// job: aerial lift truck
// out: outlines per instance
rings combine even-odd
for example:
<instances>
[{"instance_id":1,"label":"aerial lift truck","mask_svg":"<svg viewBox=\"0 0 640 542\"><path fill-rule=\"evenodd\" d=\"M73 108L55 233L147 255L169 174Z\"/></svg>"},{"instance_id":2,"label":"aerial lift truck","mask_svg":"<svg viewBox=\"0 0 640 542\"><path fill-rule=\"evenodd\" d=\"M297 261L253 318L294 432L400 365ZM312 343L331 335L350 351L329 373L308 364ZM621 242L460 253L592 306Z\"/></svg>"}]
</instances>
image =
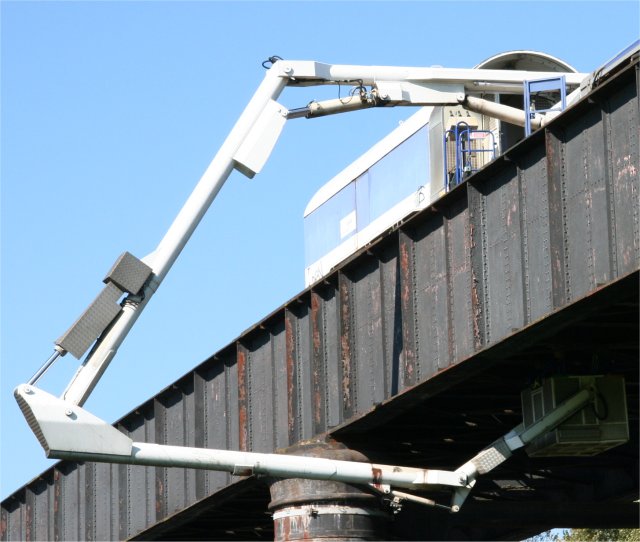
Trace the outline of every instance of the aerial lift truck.
<instances>
[{"instance_id":1,"label":"aerial lift truck","mask_svg":"<svg viewBox=\"0 0 640 542\"><path fill-rule=\"evenodd\" d=\"M30 380L16 388L15 396L28 423L49 457L60 459L219 470L245 475L333 480L366 485L397 503L405 499L458 512L479 476L488 472L509 458L512 454L601 397L598 378L587 380L580 390L533 423L519 425L454 471L445 471L321 458L192 448L136 442L82 407L141 313L162 282L229 175L236 169L250 178L262 170L287 120L303 117L310 118L375 107L457 105L521 126L529 123L534 129L543 126L550 118L482 99L479 95L487 93L522 94L524 81L558 78L559 73L526 71L334 65L310 61L286 61L272 56L267 62L266 76L215 157L156 249L141 260L127 252L120 256L106 276L104 289L67 332L56 341L54 353ZM354 86L350 97L310 103L302 108L288 109L277 101L284 88L346 84ZM60 398L38 388L36 384L57 358L69 353L80 360L88 350L87 355ZM444 505L400 490L419 490L445 487L452 491L451 503ZM588 74L564 73L564 81L571 92L567 97L567 106L581 97L581 83L588 80Z\"/></svg>"}]
</instances>

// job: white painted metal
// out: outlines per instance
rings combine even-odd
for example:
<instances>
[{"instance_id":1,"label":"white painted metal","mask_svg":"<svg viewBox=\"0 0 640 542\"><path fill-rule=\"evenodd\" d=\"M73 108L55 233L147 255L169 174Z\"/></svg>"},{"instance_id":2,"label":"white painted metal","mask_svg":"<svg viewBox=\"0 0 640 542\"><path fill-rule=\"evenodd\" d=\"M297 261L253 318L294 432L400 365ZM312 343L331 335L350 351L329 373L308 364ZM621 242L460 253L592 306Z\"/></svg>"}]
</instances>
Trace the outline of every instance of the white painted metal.
<instances>
[{"instance_id":1,"label":"white painted metal","mask_svg":"<svg viewBox=\"0 0 640 542\"><path fill-rule=\"evenodd\" d=\"M471 96L466 96L460 103L466 109L522 127L524 127L526 120L524 111L520 109L484 99ZM533 129L538 129L542 124L542 117L538 115L530 121Z\"/></svg>"},{"instance_id":2,"label":"white painted metal","mask_svg":"<svg viewBox=\"0 0 640 542\"><path fill-rule=\"evenodd\" d=\"M231 472L237 475L265 475L282 478L297 478L339 481L349 483L370 485L375 488L404 488L417 490L438 487L448 487L454 490L451 510L456 513L474 485L479 474L484 474L509 457L512 450L520 446L513 438L518 436L520 444L525 444L561 423L593 400L594 390L581 390L526 430L520 425L480 453L454 472L358 462L295 455L258 453L164 445L133 441L115 428L71 402L53 396L35 387L24 384L18 387L14 394L30 426L50 458L168 467L180 467ZM478 469L478 458L495 452L499 460L491 459L489 468ZM503 445L510 442L513 448Z\"/></svg>"},{"instance_id":3,"label":"white painted metal","mask_svg":"<svg viewBox=\"0 0 640 542\"><path fill-rule=\"evenodd\" d=\"M261 171L269 157L283 129L287 119L287 109L273 100L269 100L260 115L234 155L235 168L250 178Z\"/></svg>"},{"instance_id":4,"label":"white painted metal","mask_svg":"<svg viewBox=\"0 0 640 542\"><path fill-rule=\"evenodd\" d=\"M45 450L48 457L56 457L60 453L90 453L103 456L108 455L124 456L132 454L132 440L94 415L72 403L55 397L33 386L23 384L16 389L14 394L32 430Z\"/></svg>"},{"instance_id":5,"label":"white painted metal","mask_svg":"<svg viewBox=\"0 0 640 542\"><path fill-rule=\"evenodd\" d=\"M465 88L463 84L457 83L427 83L397 82L377 81L376 86L379 94L381 98L395 105L409 104L412 105L438 105L454 103L465 95Z\"/></svg>"},{"instance_id":6,"label":"white painted metal","mask_svg":"<svg viewBox=\"0 0 640 542\"><path fill-rule=\"evenodd\" d=\"M346 81L374 86L377 92L396 105L431 103L458 103L468 94L480 91L494 93L521 93L523 80L558 76L556 72L536 72L501 70L462 70L439 68L417 68L331 65L314 62L280 62L275 63L155 251L143 259L154 271L140 298L132 296L126 301L121 312L96 344L60 399L26 383L16 388L15 395L28 423L49 457L62 459L227 471L239 475L267 475L276 477L330 480L369 485L387 492L393 487L420 489L445 486L454 489L451 511L457 511L473 487L478 475L495 467L515 450L555 427L593 400L593 390L582 390L526 430L520 425L453 472L300 456L203 449L135 442L115 428L81 408L139 315L168 272L234 167L250 177L262 169L286 121L286 110L275 101L286 85L309 85L340 84ZM428 121L431 108L425 108L395 134L374 148L373 153L387 152ZM351 182L358 168L370 166L372 154L353 164L349 174L335 183ZM586 74L566 73L568 87L577 87ZM392 491L393 496L419 502L423 499ZM327 198L324 193L310 203L311 211ZM45 365L45 371L58 354L54 354ZM424 499L424 504L434 505L432 501ZM41 376L39 371L31 382Z\"/></svg>"},{"instance_id":7,"label":"white painted metal","mask_svg":"<svg viewBox=\"0 0 640 542\"><path fill-rule=\"evenodd\" d=\"M511 68L526 71L536 71L569 72L576 73L577 71L574 67L559 58L540 51L528 50L511 50L494 55L477 64L474 68L479 69L507 69Z\"/></svg>"},{"instance_id":8,"label":"white painted metal","mask_svg":"<svg viewBox=\"0 0 640 542\"><path fill-rule=\"evenodd\" d=\"M53 396L33 386L21 385L14 392L20 406L32 429L50 458L86 461L108 462L140 465L190 468L225 471L240 475L266 475L285 478L298 478L340 481L350 483L381 485L418 489L436 486L463 487L467 483L458 473L434 470L279 454L270 454L174 446L135 442L112 426L71 402Z\"/></svg>"},{"instance_id":9,"label":"white painted metal","mask_svg":"<svg viewBox=\"0 0 640 542\"><path fill-rule=\"evenodd\" d=\"M314 101L308 104L307 108L303 108L299 111L306 113L303 115L297 115L309 118L314 118L363 109L372 107L376 104L374 100L363 100L358 95L345 98L331 99L318 102Z\"/></svg>"},{"instance_id":10,"label":"white painted metal","mask_svg":"<svg viewBox=\"0 0 640 542\"><path fill-rule=\"evenodd\" d=\"M80 405L84 403L111 361L131 328L175 261L234 167L251 177L259 170L267 159L281 131L286 114L275 102L286 85L300 85L342 84L346 81L357 81L361 85L371 85L382 91L398 105L415 105L437 103L456 103L468 92L522 92L514 87L529 79L536 79L558 75L545 72L432 68L332 65L309 61L277 62L271 68L234 127L155 251L143 260L153 268L153 278L143 291L142 299L132 297L92 349L64 392L63 398ZM577 86L587 75L570 73L566 75L567 86Z\"/></svg>"},{"instance_id":11,"label":"white painted metal","mask_svg":"<svg viewBox=\"0 0 640 542\"><path fill-rule=\"evenodd\" d=\"M452 472L337 460L322 458L277 454L266 454L221 450L201 449L134 442L131 457L126 463L156 466L182 467L225 471L238 473L238 465L242 465L241 474L267 475L284 478L298 478L337 481L360 484L387 484L394 487L421 489L436 486L463 487L465 483L458 474Z\"/></svg>"},{"instance_id":12,"label":"white painted metal","mask_svg":"<svg viewBox=\"0 0 640 542\"><path fill-rule=\"evenodd\" d=\"M145 262L152 267L154 275L151 283L145 287L142 301L134 300L127 302L110 327L96 344L76 373L63 394L64 398L79 405L84 403L111 361L131 328L181 252L217 194L231 173L235 165L234 156L266 108L276 99L287 84L287 76L277 69L276 65L268 71L265 78L199 182L156 249Z\"/></svg>"},{"instance_id":13,"label":"white painted metal","mask_svg":"<svg viewBox=\"0 0 640 542\"><path fill-rule=\"evenodd\" d=\"M483 474L493 469L510 457L512 452L524 446L539 436L558 426L567 419L593 401L594 391L590 389L583 389L569 398L527 429L521 424L480 452L456 471L460 476L468 480L473 480L477 478L479 471ZM483 470L479 469L479 463L483 463ZM489 460L484 459L489 455Z\"/></svg>"},{"instance_id":14,"label":"white painted metal","mask_svg":"<svg viewBox=\"0 0 640 542\"><path fill-rule=\"evenodd\" d=\"M38 381L60 356L64 355L67 352L56 344L56 347L51 355L43 365L32 377L28 382L28 384L34 384Z\"/></svg>"},{"instance_id":15,"label":"white painted metal","mask_svg":"<svg viewBox=\"0 0 640 542\"><path fill-rule=\"evenodd\" d=\"M558 72L513 70L473 69L430 67L363 66L359 65L333 65L310 61L292 61L284 63L284 68L297 85L339 84L348 81L357 82L366 85L377 85L381 82L407 82L425 85L430 83L439 84L462 84L467 92L522 93L522 84L524 80L557 77ZM577 87L588 74L568 72L566 76L567 86Z\"/></svg>"},{"instance_id":16,"label":"white painted metal","mask_svg":"<svg viewBox=\"0 0 640 542\"><path fill-rule=\"evenodd\" d=\"M434 107L422 107L415 113L359 157L337 175L325 184L314 194L304 210L303 216L306 217L322 205L342 189L386 155L428 123Z\"/></svg>"},{"instance_id":17,"label":"white painted metal","mask_svg":"<svg viewBox=\"0 0 640 542\"><path fill-rule=\"evenodd\" d=\"M314 262L305 267L305 286L309 286L327 275L334 267L361 248L365 246L377 237L387 231L392 227L407 219L415 213L425 208L432 203L430 183L427 183L389 209L362 229ZM358 219L354 216L354 222Z\"/></svg>"},{"instance_id":18,"label":"white painted metal","mask_svg":"<svg viewBox=\"0 0 640 542\"><path fill-rule=\"evenodd\" d=\"M556 427L583 407L589 402L593 400L595 392L595 384L593 389L583 389L559 405L530 427L518 434L522 446L527 444L539 436ZM510 448L513 450L517 448ZM511 444L516 446L517 444Z\"/></svg>"}]
</instances>

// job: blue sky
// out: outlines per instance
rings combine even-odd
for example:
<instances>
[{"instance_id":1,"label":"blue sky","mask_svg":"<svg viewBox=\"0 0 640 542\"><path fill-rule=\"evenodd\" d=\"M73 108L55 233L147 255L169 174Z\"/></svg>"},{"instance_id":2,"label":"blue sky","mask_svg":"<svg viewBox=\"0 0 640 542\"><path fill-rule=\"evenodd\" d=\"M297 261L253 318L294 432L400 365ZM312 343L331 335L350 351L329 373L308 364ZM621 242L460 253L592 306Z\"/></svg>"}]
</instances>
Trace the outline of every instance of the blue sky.
<instances>
[{"instance_id":1,"label":"blue sky","mask_svg":"<svg viewBox=\"0 0 640 542\"><path fill-rule=\"evenodd\" d=\"M55 463L47 460L15 404L12 389L29 378L52 352L53 343L99 293L102 279L120 253L127 250L141 258L154 249L263 77L261 62L269 56L347 64L470 67L501 51L529 48L555 55L582 71L591 71L639 37L639 2L272 2L4 2L1 6L1 236L0 497L5 497ZM399 109L361 111L336 117L290 122L263 173L250 180L234 172L156 296L150 303L85 407L112 423L187 372L304 289L302 212L316 190L415 110ZM79 363L68 354L38 384L54 394L60 394ZM288 107L301 107L313 98L335 97L335 89L319 91L287 89L279 101Z\"/></svg>"}]
</instances>

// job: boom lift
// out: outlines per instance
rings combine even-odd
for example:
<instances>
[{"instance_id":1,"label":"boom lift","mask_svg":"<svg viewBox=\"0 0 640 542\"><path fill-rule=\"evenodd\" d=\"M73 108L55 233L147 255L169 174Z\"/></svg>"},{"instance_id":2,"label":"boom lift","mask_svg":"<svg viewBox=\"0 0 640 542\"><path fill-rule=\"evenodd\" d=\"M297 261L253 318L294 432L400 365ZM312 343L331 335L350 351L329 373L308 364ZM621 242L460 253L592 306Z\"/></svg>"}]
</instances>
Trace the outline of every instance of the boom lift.
<instances>
[{"instance_id":1,"label":"boom lift","mask_svg":"<svg viewBox=\"0 0 640 542\"><path fill-rule=\"evenodd\" d=\"M512 453L558 425L595 400L599 393L596 379L529 426L519 425L453 472L274 454L265 454L169 446L136 442L82 408L85 402L140 314L156 291L224 183L234 169L251 178L262 169L288 119L303 117L309 118L372 107L458 105L523 126L527 120L524 111L484 100L476 96L483 93L521 93L525 81L555 77L557 73L496 70L329 65L312 61L285 61L272 56L264 79L222 146L154 252L139 260L126 252L116 262L104 280L106 287L70 329L56 341L54 353L28 383L16 387L15 396L31 428L50 458L222 470L238 474L263 474L278 477L335 480L369 485L397 500L412 499L425 504L437 505L432 501L397 491L393 488L420 489L446 486L454 491L450 511L458 511L479 475L488 472L510 457ZM351 84L354 88L350 98L313 102L302 108L288 110L276 101L285 87L294 87ZM56 359L68 352L78 359L91 349L59 399L37 388L35 384ZM580 95L580 85L588 74L565 73L566 86L575 91L566 98L569 104ZM538 116L529 120L534 128L542 126L548 118Z\"/></svg>"}]
</instances>

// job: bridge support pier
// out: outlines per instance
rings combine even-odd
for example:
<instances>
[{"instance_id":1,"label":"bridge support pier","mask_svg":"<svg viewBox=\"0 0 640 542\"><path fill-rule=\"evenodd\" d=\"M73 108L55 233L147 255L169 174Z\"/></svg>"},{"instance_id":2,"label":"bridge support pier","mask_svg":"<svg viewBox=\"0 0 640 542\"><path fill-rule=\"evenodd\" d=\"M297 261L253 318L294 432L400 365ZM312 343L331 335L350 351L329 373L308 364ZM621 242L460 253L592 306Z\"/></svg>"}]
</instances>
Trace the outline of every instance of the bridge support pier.
<instances>
[{"instance_id":1,"label":"bridge support pier","mask_svg":"<svg viewBox=\"0 0 640 542\"><path fill-rule=\"evenodd\" d=\"M334 481L292 479L272 480L270 485L271 501L269 507L273 514L274 526L274 541L279 542L321 540L325 542L338 542L388 539L388 530L390 515L382 509L380 498L365 487ZM334 443L314 442L300 445L286 451L293 454L328 458L347 461L369 461L360 453Z\"/></svg>"}]
</instances>

